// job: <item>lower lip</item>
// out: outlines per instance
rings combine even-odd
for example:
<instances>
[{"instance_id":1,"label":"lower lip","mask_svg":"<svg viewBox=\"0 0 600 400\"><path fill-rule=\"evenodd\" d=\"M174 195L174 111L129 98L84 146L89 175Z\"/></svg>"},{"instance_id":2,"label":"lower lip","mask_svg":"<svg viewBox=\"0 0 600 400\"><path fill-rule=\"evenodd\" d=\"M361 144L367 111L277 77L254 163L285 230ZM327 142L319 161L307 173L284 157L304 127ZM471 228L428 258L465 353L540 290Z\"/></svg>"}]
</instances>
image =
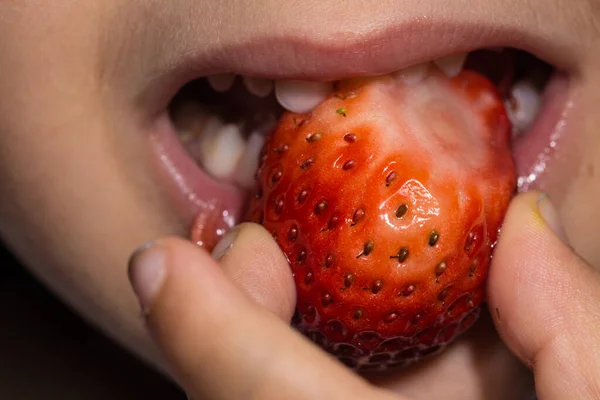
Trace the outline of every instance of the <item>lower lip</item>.
<instances>
[{"instance_id":1,"label":"lower lip","mask_svg":"<svg viewBox=\"0 0 600 400\"><path fill-rule=\"evenodd\" d=\"M523 192L535 189L543 189L545 177L550 163L560 149L564 140L569 112L573 106L569 98L570 91L568 78L564 74L556 73L549 83L543 95L541 110L535 122L528 132L516 139L513 144L513 155L516 165L518 177L518 191Z\"/></svg>"},{"instance_id":2,"label":"lower lip","mask_svg":"<svg viewBox=\"0 0 600 400\"><path fill-rule=\"evenodd\" d=\"M214 234L202 235L207 242L198 241L198 244L209 249L213 248L219 239L239 222L242 215L245 199L245 191L232 185L218 182L205 173L195 162L180 142L173 126L166 111L156 122L153 130L150 134L150 141L155 157L155 165L157 172L160 177L158 181L165 184L165 190L178 213L177 217L181 219L188 233L191 229L211 231Z\"/></svg>"}]
</instances>

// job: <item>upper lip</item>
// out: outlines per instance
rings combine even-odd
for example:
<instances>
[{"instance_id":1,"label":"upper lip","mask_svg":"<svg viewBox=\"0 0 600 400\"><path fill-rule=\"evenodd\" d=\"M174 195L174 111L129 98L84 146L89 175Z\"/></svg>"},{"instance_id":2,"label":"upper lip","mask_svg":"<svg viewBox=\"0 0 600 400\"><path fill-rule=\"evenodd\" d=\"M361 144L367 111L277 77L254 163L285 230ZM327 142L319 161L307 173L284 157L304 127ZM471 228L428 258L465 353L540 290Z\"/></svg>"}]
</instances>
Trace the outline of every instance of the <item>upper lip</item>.
<instances>
[{"instance_id":1,"label":"upper lip","mask_svg":"<svg viewBox=\"0 0 600 400\"><path fill-rule=\"evenodd\" d=\"M310 35L296 35L286 30L241 36L231 43L212 50L206 56L212 61L201 63L213 72L234 72L244 75L255 75L273 78L298 78L314 80L328 80L360 75L371 75L391 72L413 64L438 58L453 53L466 52L487 47L515 47L529 52L561 69L569 70L572 66L573 54L564 54L570 50L552 37L545 37L533 29L524 28L522 23L508 24L488 17L488 21L466 22L448 21L431 18L411 18L399 21L391 20L382 25L358 27L354 31L334 30L315 31Z\"/></svg>"},{"instance_id":2,"label":"upper lip","mask_svg":"<svg viewBox=\"0 0 600 400\"><path fill-rule=\"evenodd\" d=\"M575 49L560 38L558 33L537 30L517 19L493 18L489 14L464 20L445 19L441 17L417 17L409 15L400 18L374 19L372 23L357 24L352 30L333 27L312 30L310 34L305 33L311 27L286 26L264 31L261 26L251 30L252 26L217 45L183 50L162 78L154 80L154 85L145 93L154 93L155 106L163 109L172 96L186 83L202 76L224 72L275 79L332 80L356 76L384 74L421 62L428 61L452 54L466 52L489 47L511 47L527 51L563 71L568 73L575 69L576 63Z\"/></svg>"}]
</instances>

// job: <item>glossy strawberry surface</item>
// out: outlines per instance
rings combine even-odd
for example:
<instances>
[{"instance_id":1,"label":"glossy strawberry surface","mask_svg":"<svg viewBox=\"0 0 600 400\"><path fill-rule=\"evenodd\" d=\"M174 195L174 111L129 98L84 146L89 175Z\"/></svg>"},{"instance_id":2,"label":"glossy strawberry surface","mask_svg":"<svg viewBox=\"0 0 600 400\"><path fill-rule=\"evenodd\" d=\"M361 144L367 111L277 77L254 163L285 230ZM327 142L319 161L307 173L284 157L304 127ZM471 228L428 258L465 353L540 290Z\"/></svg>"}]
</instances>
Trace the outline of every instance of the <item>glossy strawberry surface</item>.
<instances>
[{"instance_id":1,"label":"glossy strawberry surface","mask_svg":"<svg viewBox=\"0 0 600 400\"><path fill-rule=\"evenodd\" d=\"M265 145L257 178L257 188L250 206L250 218L264 225L274 236L287 257L294 275L298 296L295 327L351 367L365 369L400 365L438 351L474 323L484 298L484 289L491 255L503 217L515 187L515 173L509 145L510 125L501 100L492 84L475 72L465 70L453 80L435 70L422 82L414 86L393 75L344 81L338 84L334 93L309 114L285 113Z\"/></svg>"}]
</instances>

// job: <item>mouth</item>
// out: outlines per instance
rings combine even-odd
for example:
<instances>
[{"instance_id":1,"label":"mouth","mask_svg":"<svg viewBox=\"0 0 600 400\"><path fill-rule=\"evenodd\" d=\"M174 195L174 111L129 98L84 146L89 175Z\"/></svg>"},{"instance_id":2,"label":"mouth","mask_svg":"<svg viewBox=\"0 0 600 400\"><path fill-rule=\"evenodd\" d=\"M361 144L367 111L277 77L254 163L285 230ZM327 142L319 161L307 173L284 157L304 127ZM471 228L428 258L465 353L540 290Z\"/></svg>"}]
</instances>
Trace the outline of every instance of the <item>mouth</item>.
<instances>
[{"instance_id":1,"label":"mouth","mask_svg":"<svg viewBox=\"0 0 600 400\"><path fill-rule=\"evenodd\" d=\"M375 75L354 71L333 77L328 72L321 75L296 71L270 74L260 73L260 67L246 66L243 74L216 69L209 74L186 80L169 99L167 106L160 116L151 136L158 164L180 216L192 231L192 236L199 245L211 249L221 237L242 219L265 139L285 110L301 113L309 112L335 89L337 82L350 76ZM391 72L416 86L430 71L438 70L453 78L464 69L477 71L494 83L503 99L512 127L512 151L518 174L518 191L543 188L545 174L562 139L574 95L569 74L562 68L542 60L529 52L507 47L487 47L465 53L459 53L403 67ZM389 73L388 69L380 71L375 67L376 72Z\"/></svg>"}]
</instances>

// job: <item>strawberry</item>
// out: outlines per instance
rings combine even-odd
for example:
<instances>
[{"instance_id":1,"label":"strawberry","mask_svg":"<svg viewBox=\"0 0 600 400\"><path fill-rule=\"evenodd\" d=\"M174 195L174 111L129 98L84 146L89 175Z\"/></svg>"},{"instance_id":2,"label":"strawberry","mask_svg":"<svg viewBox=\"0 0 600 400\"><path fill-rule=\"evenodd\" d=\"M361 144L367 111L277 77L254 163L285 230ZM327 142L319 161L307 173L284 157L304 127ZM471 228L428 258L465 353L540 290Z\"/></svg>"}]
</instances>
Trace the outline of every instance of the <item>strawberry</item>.
<instances>
[{"instance_id":1,"label":"strawberry","mask_svg":"<svg viewBox=\"0 0 600 400\"><path fill-rule=\"evenodd\" d=\"M308 114L285 113L263 149L256 193L250 204L250 219L264 225L274 236L289 261L297 288L297 312L293 322L297 328L349 366L360 369L378 369L403 364L437 352L472 325L477 318L483 299L488 267L500 225L515 187L515 173L509 145L510 125L501 100L492 83L474 71L464 71L453 80L434 69L422 83L410 84L393 75L355 79L339 82L334 93Z\"/></svg>"}]
</instances>

